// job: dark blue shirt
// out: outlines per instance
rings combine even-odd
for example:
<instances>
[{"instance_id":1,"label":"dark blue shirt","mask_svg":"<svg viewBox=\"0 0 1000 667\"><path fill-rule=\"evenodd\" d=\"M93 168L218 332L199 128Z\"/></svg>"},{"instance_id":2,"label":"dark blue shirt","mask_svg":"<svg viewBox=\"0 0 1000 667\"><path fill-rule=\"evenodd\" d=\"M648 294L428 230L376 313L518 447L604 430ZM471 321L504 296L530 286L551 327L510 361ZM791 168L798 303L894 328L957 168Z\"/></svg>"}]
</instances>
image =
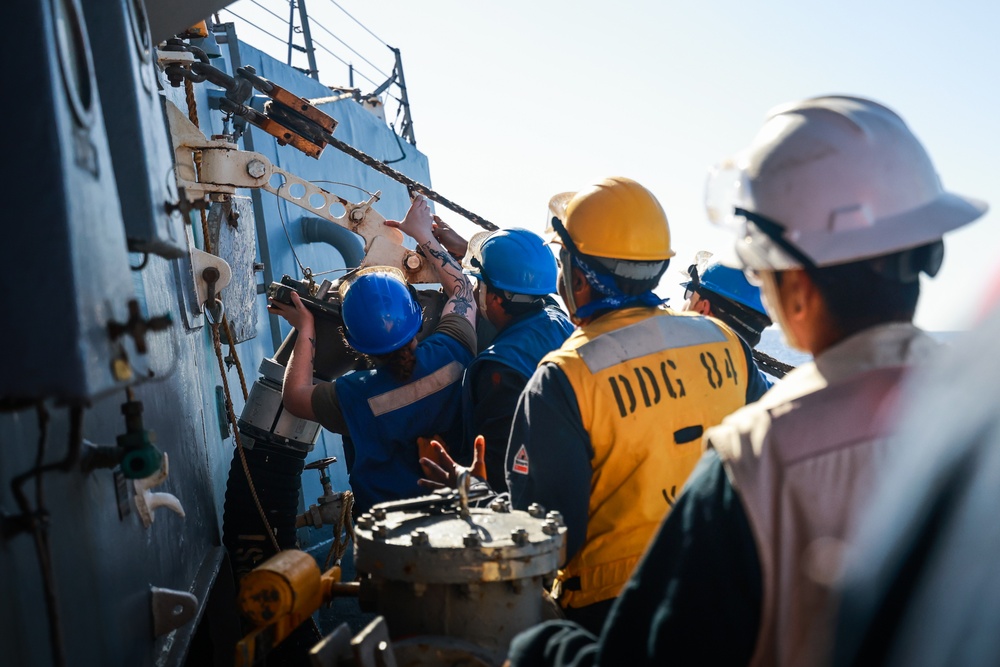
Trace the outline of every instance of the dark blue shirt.
<instances>
[{"instance_id":1,"label":"dark blue shirt","mask_svg":"<svg viewBox=\"0 0 1000 667\"><path fill-rule=\"evenodd\" d=\"M716 452L706 451L627 585L613 605L599 637L568 621L547 621L520 634L512 641L509 653L511 667L555 667L695 665L746 665L752 657L759 629L762 594L762 576L754 538L741 502L730 484Z\"/></svg>"}]
</instances>

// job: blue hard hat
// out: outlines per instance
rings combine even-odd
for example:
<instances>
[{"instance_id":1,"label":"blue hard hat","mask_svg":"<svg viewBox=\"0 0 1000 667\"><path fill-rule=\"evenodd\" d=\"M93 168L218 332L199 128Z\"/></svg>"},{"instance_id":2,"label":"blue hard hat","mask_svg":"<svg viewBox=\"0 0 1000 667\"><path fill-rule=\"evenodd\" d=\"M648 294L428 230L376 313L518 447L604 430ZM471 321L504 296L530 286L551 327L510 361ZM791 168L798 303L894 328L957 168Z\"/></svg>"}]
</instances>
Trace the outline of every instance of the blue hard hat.
<instances>
[{"instance_id":1,"label":"blue hard hat","mask_svg":"<svg viewBox=\"0 0 1000 667\"><path fill-rule=\"evenodd\" d=\"M691 280L681 283L683 287L694 290L704 289L744 306L767 317L767 313L762 303L759 288L749 283L743 271L723 264L712 258L699 273L699 265L695 264L691 265L688 270Z\"/></svg>"},{"instance_id":2,"label":"blue hard hat","mask_svg":"<svg viewBox=\"0 0 1000 667\"><path fill-rule=\"evenodd\" d=\"M469 249L463 262L464 272L486 282L494 288L517 294L541 296L555 292L558 271L554 254L541 236L529 230L520 228L498 230L485 234L478 234L469 242Z\"/></svg>"},{"instance_id":3,"label":"blue hard hat","mask_svg":"<svg viewBox=\"0 0 1000 667\"><path fill-rule=\"evenodd\" d=\"M374 267L365 270L349 283L342 295L342 314L345 330L345 338L350 346L362 354L381 355L395 351L410 342L422 326L422 309L399 272L388 268Z\"/></svg>"}]
</instances>

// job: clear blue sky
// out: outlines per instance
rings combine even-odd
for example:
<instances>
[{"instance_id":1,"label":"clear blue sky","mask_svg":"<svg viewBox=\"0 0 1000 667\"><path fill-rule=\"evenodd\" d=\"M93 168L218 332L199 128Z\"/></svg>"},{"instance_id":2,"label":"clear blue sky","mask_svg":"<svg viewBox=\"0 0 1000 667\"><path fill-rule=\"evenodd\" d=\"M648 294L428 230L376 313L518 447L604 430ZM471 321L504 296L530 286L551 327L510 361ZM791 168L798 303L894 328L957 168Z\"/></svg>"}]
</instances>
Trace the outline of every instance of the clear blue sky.
<instances>
[{"instance_id":1,"label":"clear blue sky","mask_svg":"<svg viewBox=\"0 0 1000 667\"><path fill-rule=\"evenodd\" d=\"M976 316L984 285L1000 271L1000 160L1000 2L960 0L946 3L858 0L824 3L783 0L768 2L512 1L307 0L315 39L373 80L382 80L365 58L384 72L392 71L392 54L379 40L401 49L418 148L430 158L432 186L446 197L504 227L524 226L541 232L549 197L615 173L631 177L649 187L660 199L670 219L677 255L658 292L678 304L680 274L698 250L722 251L733 238L708 224L702 204L705 173L712 164L747 145L771 106L808 96L837 93L872 97L900 113L927 148L947 189L986 200L993 208L984 218L946 237L946 259L937 280L925 281L916 323L934 331L968 328ZM285 0L240 0L229 8L284 38L288 30L261 5L284 17L289 13ZM347 85L347 67L320 49L320 79L329 85ZM248 26L238 28L241 38L284 60L285 47ZM478 229L439 205L438 212L467 234ZM354 81L366 93L375 87L359 76ZM333 32L361 56L328 36ZM305 68L304 55L292 62Z\"/></svg>"}]
</instances>

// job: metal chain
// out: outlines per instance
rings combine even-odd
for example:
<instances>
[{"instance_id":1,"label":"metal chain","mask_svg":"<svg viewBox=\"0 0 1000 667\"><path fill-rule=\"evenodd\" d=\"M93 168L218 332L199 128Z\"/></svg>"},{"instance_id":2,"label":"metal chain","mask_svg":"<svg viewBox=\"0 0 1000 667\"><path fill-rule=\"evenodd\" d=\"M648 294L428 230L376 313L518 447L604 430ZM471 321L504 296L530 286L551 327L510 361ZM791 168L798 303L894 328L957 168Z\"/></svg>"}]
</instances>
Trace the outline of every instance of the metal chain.
<instances>
[{"instance_id":1,"label":"metal chain","mask_svg":"<svg viewBox=\"0 0 1000 667\"><path fill-rule=\"evenodd\" d=\"M755 360L762 369L776 377L781 378L796 367L782 362L758 350L754 349L751 354Z\"/></svg>"},{"instance_id":2,"label":"metal chain","mask_svg":"<svg viewBox=\"0 0 1000 667\"><path fill-rule=\"evenodd\" d=\"M327 143L372 168L407 186L411 190L424 195L430 199L445 206L483 228L492 231L499 229L497 225L454 203L428 187L393 169L387 165L327 133L323 133L323 138Z\"/></svg>"}]
</instances>

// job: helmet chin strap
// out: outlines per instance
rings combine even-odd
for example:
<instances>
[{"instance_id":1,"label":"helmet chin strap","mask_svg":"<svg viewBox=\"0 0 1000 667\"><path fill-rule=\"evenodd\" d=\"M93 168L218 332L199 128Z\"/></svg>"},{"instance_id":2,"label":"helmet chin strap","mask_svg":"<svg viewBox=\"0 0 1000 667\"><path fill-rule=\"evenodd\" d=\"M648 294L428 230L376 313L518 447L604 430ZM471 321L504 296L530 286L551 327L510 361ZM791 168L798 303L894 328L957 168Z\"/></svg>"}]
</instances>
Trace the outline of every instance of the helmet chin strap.
<instances>
[{"instance_id":1,"label":"helmet chin strap","mask_svg":"<svg viewBox=\"0 0 1000 667\"><path fill-rule=\"evenodd\" d=\"M571 256L565 245L560 246L560 263L563 268L561 272L564 289L564 299L571 322L579 327L581 320L576 316L577 308L573 291L572 280L572 261Z\"/></svg>"},{"instance_id":2,"label":"helmet chin strap","mask_svg":"<svg viewBox=\"0 0 1000 667\"><path fill-rule=\"evenodd\" d=\"M562 241L560 256L563 268L562 274L566 293L567 307L570 312L571 321L576 325L602 310L614 310L633 305L646 306L660 306L668 301L657 296L650 289L641 294L629 296L621 292L615 283L615 277L608 273L599 272L580 258L575 244L559 218L554 216L551 220L552 226ZM578 307L573 297L572 284L572 268L578 268L584 275L586 280L601 297Z\"/></svg>"},{"instance_id":3,"label":"helmet chin strap","mask_svg":"<svg viewBox=\"0 0 1000 667\"><path fill-rule=\"evenodd\" d=\"M478 296L477 300L477 304L481 313L485 318L487 310L486 303L487 291L487 287L484 280L478 278L477 292Z\"/></svg>"},{"instance_id":4,"label":"helmet chin strap","mask_svg":"<svg viewBox=\"0 0 1000 667\"><path fill-rule=\"evenodd\" d=\"M625 295L616 285L612 276L600 273L579 258L564 249L566 253L565 257L568 261L564 263L563 280L568 295L567 306L570 311L571 320L576 324L588 319L599 312L609 310L616 310L627 307L638 306L652 307L662 305L667 301L649 290L637 295ZM577 305L572 295L572 268L580 269L591 288L591 295L600 295L583 305Z\"/></svg>"}]
</instances>

